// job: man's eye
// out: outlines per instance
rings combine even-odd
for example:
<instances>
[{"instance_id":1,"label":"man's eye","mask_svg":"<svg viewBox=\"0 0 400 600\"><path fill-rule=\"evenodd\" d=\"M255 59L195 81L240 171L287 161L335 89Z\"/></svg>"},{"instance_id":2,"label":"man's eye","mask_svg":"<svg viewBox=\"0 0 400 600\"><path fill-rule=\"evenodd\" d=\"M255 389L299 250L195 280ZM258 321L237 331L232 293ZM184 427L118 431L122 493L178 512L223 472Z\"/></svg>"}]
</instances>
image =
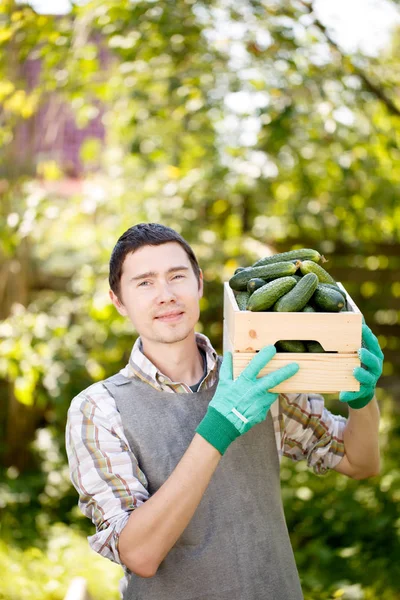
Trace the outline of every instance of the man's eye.
<instances>
[{"instance_id":1,"label":"man's eye","mask_svg":"<svg viewBox=\"0 0 400 600\"><path fill-rule=\"evenodd\" d=\"M138 286L139 287L143 286L146 287L146 286L143 285L147 283L152 283L149 281L145 281L141 282ZM185 278L185 275L179 274L178 274L174 276L173 279L177 278L177 277L181 278Z\"/></svg>"}]
</instances>

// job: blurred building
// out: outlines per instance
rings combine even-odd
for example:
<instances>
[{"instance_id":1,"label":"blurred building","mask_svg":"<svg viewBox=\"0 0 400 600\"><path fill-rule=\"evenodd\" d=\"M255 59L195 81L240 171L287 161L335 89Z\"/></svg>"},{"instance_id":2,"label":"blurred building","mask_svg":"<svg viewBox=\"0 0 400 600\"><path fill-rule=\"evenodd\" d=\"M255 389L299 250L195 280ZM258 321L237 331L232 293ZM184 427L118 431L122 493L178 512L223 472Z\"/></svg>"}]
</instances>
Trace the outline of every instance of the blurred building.
<instances>
[{"instance_id":1,"label":"blurred building","mask_svg":"<svg viewBox=\"0 0 400 600\"><path fill-rule=\"evenodd\" d=\"M49 100L30 118L19 123L14 138L14 154L20 168L29 172L36 169L39 164L50 161L56 161L67 178L80 179L87 169L81 159L80 153L82 145L86 140L95 138L104 143L105 135L105 129L102 121L103 111L101 105L97 106L98 112L85 127L78 127L72 110L68 103L55 93L49 95ZM26 80L27 89L32 89L38 84L41 68L41 59L29 59L20 65L21 76ZM100 61L105 62L103 52L101 52Z\"/></svg>"}]
</instances>

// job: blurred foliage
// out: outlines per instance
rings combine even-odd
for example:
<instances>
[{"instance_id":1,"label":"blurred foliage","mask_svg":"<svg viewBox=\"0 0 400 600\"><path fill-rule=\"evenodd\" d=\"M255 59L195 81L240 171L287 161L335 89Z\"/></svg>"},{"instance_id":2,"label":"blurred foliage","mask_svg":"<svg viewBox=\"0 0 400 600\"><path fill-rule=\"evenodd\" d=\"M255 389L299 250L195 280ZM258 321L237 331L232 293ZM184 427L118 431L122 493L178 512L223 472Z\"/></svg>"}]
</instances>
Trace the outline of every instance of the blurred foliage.
<instances>
[{"instance_id":1,"label":"blurred foliage","mask_svg":"<svg viewBox=\"0 0 400 600\"><path fill-rule=\"evenodd\" d=\"M88 583L88 590L92 597L98 600L119 600L118 583L123 574L122 568L102 558L88 548L86 540L77 532L63 524L57 522L52 524L47 533L46 538L47 543L44 549L32 546L23 550L0 541L0 564L3 574L0 586L0 600L63 600L72 578L77 577L84 577Z\"/></svg>"},{"instance_id":2,"label":"blurred foliage","mask_svg":"<svg viewBox=\"0 0 400 600\"><path fill-rule=\"evenodd\" d=\"M0 548L0 565L11 575L0 583L0 598L62 598L68 577L82 572L93 582L95 598L113 598L114 566L103 561L110 570L110 586L102 585L90 551L85 554L77 532L91 533L91 524L78 513L76 494L69 483L64 451L65 417L71 398L88 385L117 371L127 360L136 332L114 310L108 299L108 259L118 236L135 222L161 221L179 231L193 247L205 275L205 290L198 329L208 335L219 353L222 349L222 285L239 265L248 265L273 248L283 250L296 246L314 246L330 258L330 272L344 283L378 336L388 358L384 375L394 378L393 398L398 391L399 323L400 171L399 32L395 32L391 46L379 56L346 55L335 43L312 10L312 3L298 0L230 2L92 0L61 17L38 15L29 6L5 0L0 3L0 447L3 462L0 492L2 538L9 548ZM338 598L394 600L399 594L399 476L396 453L399 449L398 413L383 389L379 390L385 417L382 424L384 467L382 477L357 483L334 473L320 479L304 470L304 464L286 464L281 472L288 523L307 600ZM35 141L58 123L49 109L55 101L71 111L82 130L100 115L106 131L105 143L88 137L80 150L86 173L80 192L64 194L59 190L67 169L55 157L37 155ZM26 68L35 61L41 61L40 76L33 80ZM18 134L22 124L28 127L27 147L21 147ZM22 429L23 419L34 407L36 416L30 428ZM78 572L69 557L81 551ZM50 115L41 131L37 117L43 113ZM20 450L32 450L33 464L28 463ZM61 551L51 550L61 534ZM41 583L42 594L27 582ZM61 519L69 528L68 533L58 524Z\"/></svg>"},{"instance_id":3,"label":"blurred foliage","mask_svg":"<svg viewBox=\"0 0 400 600\"><path fill-rule=\"evenodd\" d=\"M381 476L359 481L344 477L333 471L324 476L315 477L303 461L294 465L285 458L282 464L281 476L286 517L305 596L310 599L327 600L333 598L344 598L366 600L396 600L400 595L400 473L398 459L400 444L398 411L389 394L379 389L377 394L381 409L381 423L380 430L382 462ZM333 412L340 414L342 410L334 400L330 400L327 405Z\"/></svg>"},{"instance_id":4,"label":"blurred foliage","mask_svg":"<svg viewBox=\"0 0 400 600\"><path fill-rule=\"evenodd\" d=\"M384 390L377 390L382 412L380 433L382 449L382 471L381 476L361 481L354 481L332 471L324 476L316 476L307 469L305 462L294 463L288 459L283 459L281 475L285 513L306 600L397 600L400 592L400 474L398 462L400 447L399 419L396 405ZM0 582L0 598L11 599L36 598L42 600L61 600L70 578L81 575L87 578L95 600L116 599L117 579L123 576L120 568L92 552L82 534L92 535L93 527L77 508L76 494L69 484L69 478L56 433L47 427L38 431L34 445L35 452L40 458L40 471L20 477L13 466L4 471L0 488L1 524L0 567L5 575ZM345 409L332 397L328 397L328 407L337 414Z\"/></svg>"}]
</instances>

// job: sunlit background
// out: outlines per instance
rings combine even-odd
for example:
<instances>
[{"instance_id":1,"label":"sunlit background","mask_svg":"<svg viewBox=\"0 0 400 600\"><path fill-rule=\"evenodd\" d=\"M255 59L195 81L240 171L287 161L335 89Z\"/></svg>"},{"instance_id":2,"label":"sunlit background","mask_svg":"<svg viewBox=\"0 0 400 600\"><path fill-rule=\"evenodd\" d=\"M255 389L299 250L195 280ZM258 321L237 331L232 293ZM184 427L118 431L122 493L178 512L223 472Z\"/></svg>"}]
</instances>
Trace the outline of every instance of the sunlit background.
<instances>
[{"instance_id":1,"label":"sunlit background","mask_svg":"<svg viewBox=\"0 0 400 600\"><path fill-rule=\"evenodd\" d=\"M400 448L399 390L400 385L400 4L397 0L278 1L268 0L162 1L96 0L71 4L57 0L27 3L0 0L0 440L0 568L0 600L63 600L76 576L87 586L92 600L116 600L121 569L90 551L86 538L94 529L77 508L77 494L70 484L64 445L65 416L71 399L86 387L118 371L125 364L137 334L114 310L108 298L108 258L119 235L134 223L156 221L177 229L193 246L206 280L198 330L206 334L218 352L222 353L223 286L238 266L248 266L263 255L300 247L316 248L327 257L326 269L345 286L379 340L385 354L384 370L377 392L381 413L382 474L370 480L354 481L334 473L318 478L302 463L282 462L282 489L288 526L306 600L397 600L400 596L400 473L397 465ZM326 396L327 407L335 413L346 414L336 395Z\"/></svg>"},{"instance_id":2,"label":"sunlit background","mask_svg":"<svg viewBox=\"0 0 400 600\"><path fill-rule=\"evenodd\" d=\"M325 25L332 29L336 40L347 51L355 52L360 51L368 55L377 53L390 43L390 36L400 19L398 10L392 3L385 0L338 0L334 3L323 0L317 0L313 3L316 13ZM67 0L38 0L27 3L39 13L46 14L67 14L71 9L71 3ZM83 1L74 3L79 6L88 3Z\"/></svg>"}]
</instances>

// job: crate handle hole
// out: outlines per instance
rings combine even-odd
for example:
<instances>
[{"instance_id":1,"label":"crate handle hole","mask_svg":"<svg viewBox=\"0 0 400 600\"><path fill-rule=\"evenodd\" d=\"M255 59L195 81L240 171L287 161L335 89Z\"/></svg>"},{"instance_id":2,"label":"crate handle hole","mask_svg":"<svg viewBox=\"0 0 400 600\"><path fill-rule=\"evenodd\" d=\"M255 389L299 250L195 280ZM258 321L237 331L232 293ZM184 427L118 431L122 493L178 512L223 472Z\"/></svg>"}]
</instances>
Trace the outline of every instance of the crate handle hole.
<instances>
[{"instance_id":1,"label":"crate handle hole","mask_svg":"<svg viewBox=\"0 0 400 600\"><path fill-rule=\"evenodd\" d=\"M337 351L325 351L322 345L316 340L280 340L275 343L275 347L277 350L277 352L289 352L293 353L297 352L324 353L333 353L337 354Z\"/></svg>"}]
</instances>

